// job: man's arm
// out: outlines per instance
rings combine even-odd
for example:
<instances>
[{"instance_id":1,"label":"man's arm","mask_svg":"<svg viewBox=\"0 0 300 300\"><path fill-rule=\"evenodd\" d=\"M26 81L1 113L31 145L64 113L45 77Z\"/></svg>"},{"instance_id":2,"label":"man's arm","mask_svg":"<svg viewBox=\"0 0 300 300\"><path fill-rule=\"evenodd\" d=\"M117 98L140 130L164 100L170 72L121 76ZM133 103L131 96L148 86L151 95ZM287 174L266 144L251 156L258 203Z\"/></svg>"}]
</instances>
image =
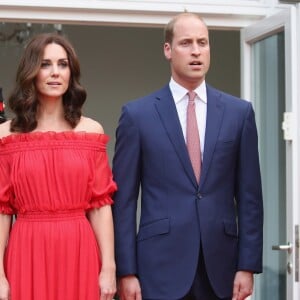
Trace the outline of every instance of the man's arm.
<instances>
[{"instance_id":1,"label":"man's arm","mask_svg":"<svg viewBox=\"0 0 300 300\"><path fill-rule=\"evenodd\" d=\"M113 160L113 171L114 179L118 186L118 190L114 196L114 204L113 209L115 236L117 273L118 277L137 273L136 253L136 231L137 233L136 213L140 182L140 170L141 166L140 159L140 142L139 131L130 115L126 106L123 108L116 134L116 139L115 154Z\"/></svg>"},{"instance_id":2,"label":"man's arm","mask_svg":"<svg viewBox=\"0 0 300 300\"><path fill-rule=\"evenodd\" d=\"M254 273L258 273L262 272L262 260L263 238L263 209L262 192L260 171L258 149L258 142L256 125L252 106L249 102L247 109L241 134L236 179L236 196L238 216L239 248L237 271L244 271L246 270Z\"/></svg>"}]
</instances>

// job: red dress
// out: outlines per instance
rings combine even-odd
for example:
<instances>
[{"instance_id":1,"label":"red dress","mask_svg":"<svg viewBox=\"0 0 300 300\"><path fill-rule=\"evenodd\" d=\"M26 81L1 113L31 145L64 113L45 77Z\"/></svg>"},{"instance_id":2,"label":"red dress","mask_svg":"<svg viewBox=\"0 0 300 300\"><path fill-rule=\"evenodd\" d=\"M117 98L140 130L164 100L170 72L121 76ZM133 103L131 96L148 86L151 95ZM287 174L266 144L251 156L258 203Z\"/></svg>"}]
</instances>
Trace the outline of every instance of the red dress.
<instances>
[{"instance_id":1,"label":"red dress","mask_svg":"<svg viewBox=\"0 0 300 300\"><path fill-rule=\"evenodd\" d=\"M98 278L101 266L99 248L94 233L85 213L90 209L112 204L111 196L116 188L109 165L106 150L108 136L101 134L67 131L69 132L39 132L11 135L0 140L0 212L6 214L16 214L17 218L13 225L6 250L4 264L11 291L11 300L99 300L99 291Z\"/></svg>"}]
</instances>

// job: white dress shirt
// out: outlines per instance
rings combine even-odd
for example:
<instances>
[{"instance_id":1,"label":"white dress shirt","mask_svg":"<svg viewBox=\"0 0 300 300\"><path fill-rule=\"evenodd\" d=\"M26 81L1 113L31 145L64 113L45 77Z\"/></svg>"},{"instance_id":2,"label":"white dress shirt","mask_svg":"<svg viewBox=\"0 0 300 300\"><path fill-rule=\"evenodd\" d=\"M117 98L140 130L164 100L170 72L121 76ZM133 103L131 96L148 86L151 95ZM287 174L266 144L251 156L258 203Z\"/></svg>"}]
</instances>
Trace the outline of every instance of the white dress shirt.
<instances>
[{"instance_id":1,"label":"white dress shirt","mask_svg":"<svg viewBox=\"0 0 300 300\"><path fill-rule=\"evenodd\" d=\"M196 115L199 133L200 139L201 151L202 161L203 159L203 154L205 138L206 121L207 111L207 100L206 85L204 80L201 85L194 90L197 95L195 99L195 103ZM188 100L188 90L181 86L171 78L169 85L172 94L174 99L178 115L184 137L186 141L186 119Z\"/></svg>"}]
</instances>

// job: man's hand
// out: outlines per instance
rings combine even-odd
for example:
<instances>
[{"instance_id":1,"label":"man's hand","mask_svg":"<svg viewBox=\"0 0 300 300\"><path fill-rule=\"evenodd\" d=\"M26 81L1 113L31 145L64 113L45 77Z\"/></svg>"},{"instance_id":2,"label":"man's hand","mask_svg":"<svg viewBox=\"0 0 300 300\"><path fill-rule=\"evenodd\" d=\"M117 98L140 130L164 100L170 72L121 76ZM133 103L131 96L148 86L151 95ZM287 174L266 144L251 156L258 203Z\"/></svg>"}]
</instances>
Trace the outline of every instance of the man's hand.
<instances>
[{"instance_id":1,"label":"man's hand","mask_svg":"<svg viewBox=\"0 0 300 300\"><path fill-rule=\"evenodd\" d=\"M252 294L253 290L253 274L252 272L242 271L238 271L235 276L233 290L233 295L232 300L243 300Z\"/></svg>"},{"instance_id":2,"label":"man's hand","mask_svg":"<svg viewBox=\"0 0 300 300\"><path fill-rule=\"evenodd\" d=\"M142 300L141 292L141 288L138 280L136 276L132 275L128 275L123 277L119 279L118 288L118 294L121 300Z\"/></svg>"}]
</instances>

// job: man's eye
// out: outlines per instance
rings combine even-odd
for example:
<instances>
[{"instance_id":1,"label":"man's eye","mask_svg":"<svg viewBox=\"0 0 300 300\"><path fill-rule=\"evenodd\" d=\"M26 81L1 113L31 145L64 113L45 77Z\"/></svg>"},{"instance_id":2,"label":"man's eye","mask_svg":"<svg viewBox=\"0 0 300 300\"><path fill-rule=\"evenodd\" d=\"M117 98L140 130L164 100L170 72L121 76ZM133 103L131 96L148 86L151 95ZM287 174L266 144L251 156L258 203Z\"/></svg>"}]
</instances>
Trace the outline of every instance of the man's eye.
<instances>
[{"instance_id":1,"label":"man's eye","mask_svg":"<svg viewBox=\"0 0 300 300\"><path fill-rule=\"evenodd\" d=\"M205 40L203 40L199 42L199 45L203 47L207 45L209 43Z\"/></svg>"}]
</instances>

